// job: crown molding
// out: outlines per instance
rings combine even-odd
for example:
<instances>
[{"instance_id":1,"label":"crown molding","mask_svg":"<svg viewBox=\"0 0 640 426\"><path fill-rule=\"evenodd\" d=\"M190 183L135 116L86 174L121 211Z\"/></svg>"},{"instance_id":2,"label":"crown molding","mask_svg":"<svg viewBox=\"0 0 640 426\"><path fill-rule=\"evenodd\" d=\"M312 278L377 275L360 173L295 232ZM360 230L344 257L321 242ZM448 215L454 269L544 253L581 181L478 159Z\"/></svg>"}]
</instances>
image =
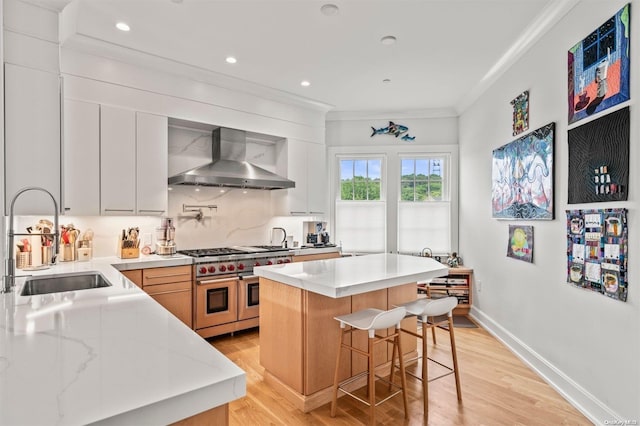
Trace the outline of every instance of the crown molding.
<instances>
[{"instance_id":1,"label":"crown molding","mask_svg":"<svg viewBox=\"0 0 640 426\"><path fill-rule=\"evenodd\" d=\"M389 118L398 119L413 119L436 118L447 118L458 117L457 111L452 108L442 108L438 109L431 109L407 111L388 111L384 112L364 111L329 111L326 116L325 121L345 121L368 120L388 120Z\"/></svg>"}]
</instances>

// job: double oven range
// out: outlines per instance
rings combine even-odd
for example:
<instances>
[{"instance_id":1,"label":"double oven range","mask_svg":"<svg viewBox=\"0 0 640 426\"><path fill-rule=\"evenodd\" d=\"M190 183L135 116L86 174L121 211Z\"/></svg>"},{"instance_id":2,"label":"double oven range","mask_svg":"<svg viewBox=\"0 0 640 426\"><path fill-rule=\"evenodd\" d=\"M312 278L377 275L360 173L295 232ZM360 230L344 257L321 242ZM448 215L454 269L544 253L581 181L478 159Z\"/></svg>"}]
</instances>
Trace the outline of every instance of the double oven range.
<instances>
[{"instance_id":1,"label":"double oven range","mask_svg":"<svg viewBox=\"0 0 640 426\"><path fill-rule=\"evenodd\" d=\"M277 246L234 246L225 248L181 250L177 253L193 257L194 329L200 335L205 338L259 326L259 286L258 277L252 274L254 266L288 263L293 260L288 249Z\"/></svg>"}]
</instances>

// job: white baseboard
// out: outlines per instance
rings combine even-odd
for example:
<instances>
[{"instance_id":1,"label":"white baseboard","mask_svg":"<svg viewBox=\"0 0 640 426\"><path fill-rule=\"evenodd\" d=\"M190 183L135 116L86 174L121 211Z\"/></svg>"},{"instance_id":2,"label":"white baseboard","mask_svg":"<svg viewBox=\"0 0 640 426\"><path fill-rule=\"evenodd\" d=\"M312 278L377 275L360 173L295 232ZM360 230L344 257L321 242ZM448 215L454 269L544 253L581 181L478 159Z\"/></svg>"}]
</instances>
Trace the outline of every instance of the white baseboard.
<instances>
[{"instance_id":1,"label":"white baseboard","mask_svg":"<svg viewBox=\"0 0 640 426\"><path fill-rule=\"evenodd\" d=\"M546 382L551 386L587 418L596 425L616 424L616 421L622 421L621 417L610 408L553 365L492 319L477 308L472 306L469 316L508 348Z\"/></svg>"}]
</instances>

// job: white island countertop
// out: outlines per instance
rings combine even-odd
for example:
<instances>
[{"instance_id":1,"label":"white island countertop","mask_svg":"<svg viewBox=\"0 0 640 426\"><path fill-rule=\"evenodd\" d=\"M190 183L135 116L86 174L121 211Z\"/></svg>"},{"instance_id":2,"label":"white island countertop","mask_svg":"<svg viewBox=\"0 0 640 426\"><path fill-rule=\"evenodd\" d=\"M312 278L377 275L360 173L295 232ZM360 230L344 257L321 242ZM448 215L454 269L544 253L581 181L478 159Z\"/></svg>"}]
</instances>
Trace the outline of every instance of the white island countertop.
<instances>
[{"instance_id":1,"label":"white island countertop","mask_svg":"<svg viewBox=\"0 0 640 426\"><path fill-rule=\"evenodd\" d=\"M26 278L19 278L14 293L0 294L0 425L73 425L93 423L121 425L168 424L240 398L246 394L246 377L243 371L121 274L115 268L170 266L182 263L185 259L151 256L134 261L106 258L55 265L50 270L18 273L42 275L87 271L98 271L111 283L111 287L31 296L19 296Z\"/></svg>"},{"instance_id":2,"label":"white island countertop","mask_svg":"<svg viewBox=\"0 0 640 426\"><path fill-rule=\"evenodd\" d=\"M255 275L332 298L339 298L430 279L448 274L448 267L430 258L393 254L370 254L372 255L357 256L257 267L253 268Z\"/></svg>"}]
</instances>

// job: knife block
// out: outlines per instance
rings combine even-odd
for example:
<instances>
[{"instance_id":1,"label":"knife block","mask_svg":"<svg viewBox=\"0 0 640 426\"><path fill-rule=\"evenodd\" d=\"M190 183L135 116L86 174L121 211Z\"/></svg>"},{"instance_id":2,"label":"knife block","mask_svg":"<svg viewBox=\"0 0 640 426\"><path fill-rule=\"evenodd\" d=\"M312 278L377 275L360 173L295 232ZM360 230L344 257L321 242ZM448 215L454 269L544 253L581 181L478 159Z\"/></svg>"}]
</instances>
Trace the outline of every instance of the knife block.
<instances>
[{"instance_id":1,"label":"knife block","mask_svg":"<svg viewBox=\"0 0 640 426\"><path fill-rule=\"evenodd\" d=\"M122 247L122 241L118 241L117 255L119 258L126 259L135 258L139 258L140 254L140 249L139 247L131 248L126 248Z\"/></svg>"}]
</instances>

